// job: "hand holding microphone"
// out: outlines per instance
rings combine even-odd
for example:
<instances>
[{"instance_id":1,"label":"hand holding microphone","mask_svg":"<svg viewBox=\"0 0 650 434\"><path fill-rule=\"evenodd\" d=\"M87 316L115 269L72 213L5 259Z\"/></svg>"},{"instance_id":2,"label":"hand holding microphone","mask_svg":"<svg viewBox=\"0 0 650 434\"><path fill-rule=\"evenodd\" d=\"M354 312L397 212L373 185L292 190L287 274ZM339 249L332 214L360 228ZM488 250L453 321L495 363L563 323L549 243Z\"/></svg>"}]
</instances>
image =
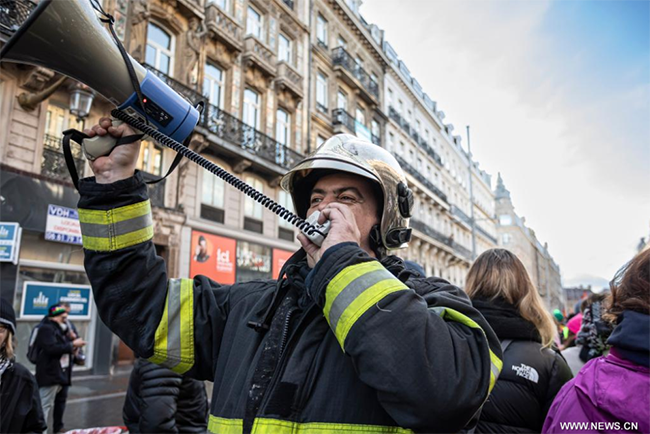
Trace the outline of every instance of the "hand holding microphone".
<instances>
[{"instance_id":1,"label":"hand holding microphone","mask_svg":"<svg viewBox=\"0 0 650 434\"><path fill-rule=\"evenodd\" d=\"M139 154L141 141L137 140L136 142L115 147L109 155L96 158L97 159L88 161L96 177L96 181L103 184L115 182L133 176L136 167ZM113 122L109 117L102 117L98 124L89 129L85 129L84 133L92 139L96 137L105 137L115 140L127 136L137 134L128 124L123 123Z\"/></svg>"}]
</instances>

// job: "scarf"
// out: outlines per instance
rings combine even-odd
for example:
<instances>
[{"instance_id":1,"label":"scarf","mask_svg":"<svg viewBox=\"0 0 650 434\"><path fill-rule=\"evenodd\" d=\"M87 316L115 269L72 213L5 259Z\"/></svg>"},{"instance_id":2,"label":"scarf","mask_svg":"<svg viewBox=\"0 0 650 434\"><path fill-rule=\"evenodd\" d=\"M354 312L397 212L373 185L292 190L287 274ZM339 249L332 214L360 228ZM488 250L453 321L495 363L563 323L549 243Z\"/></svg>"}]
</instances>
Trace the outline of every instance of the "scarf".
<instances>
[{"instance_id":1,"label":"scarf","mask_svg":"<svg viewBox=\"0 0 650 434\"><path fill-rule=\"evenodd\" d=\"M482 297L475 297L472 301L473 306L482 314L501 341L508 339L515 339L532 341L541 343L541 337L535 325L521 316L517 308L502 298L490 299Z\"/></svg>"}]
</instances>

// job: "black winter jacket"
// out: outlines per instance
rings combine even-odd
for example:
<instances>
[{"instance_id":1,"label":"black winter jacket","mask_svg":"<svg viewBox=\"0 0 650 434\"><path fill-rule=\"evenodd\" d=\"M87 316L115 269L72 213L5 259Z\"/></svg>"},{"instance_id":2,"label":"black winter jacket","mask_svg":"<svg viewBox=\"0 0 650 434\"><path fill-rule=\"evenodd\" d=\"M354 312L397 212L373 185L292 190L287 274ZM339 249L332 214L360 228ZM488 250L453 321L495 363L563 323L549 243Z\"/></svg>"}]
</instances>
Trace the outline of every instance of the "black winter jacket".
<instances>
[{"instance_id":1,"label":"black winter jacket","mask_svg":"<svg viewBox=\"0 0 650 434\"><path fill-rule=\"evenodd\" d=\"M42 410L38 386L34 377L27 368L17 362L4 371L0 379L0 433L41 433L47 429Z\"/></svg>"},{"instance_id":2,"label":"black winter jacket","mask_svg":"<svg viewBox=\"0 0 650 434\"><path fill-rule=\"evenodd\" d=\"M39 387L58 385L71 385L72 358L73 346L66 333L61 328L58 323L46 318L41 322L36 340L34 344L38 346L40 352L36 365L36 379Z\"/></svg>"},{"instance_id":3,"label":"black winter jacket","mask_svg":"<svg viewBox=\"0 0 650 434\"><path fill-rule=\"evenodd\" d=\"M327 250L313 271L308 268L301 249L284 266L280 279L221 285L201 275L191 279L168 279L164 262L155 252L150 204L142 177L138 172L134 177L110 184L96 184L93 178L80 181L79 213L85 251L85 264L101 319L140 356L195 378L214 382L208 430L216 433L351 432L405 433L414 430L424 432L457 432L470 420L484 402L501 366L499 340L471 304L463 291L441 279L419 277L405 271L402 261L392 256L381 262L370 257L354 243L342 243Z\"/></svg>"},{"instance_id":4,"label":"black winter jacket","mask_svg":"<svg viewBox=\"0 0 650 434\"><path fill-rule=\"evenodd\" d=\"M475 433L540 433L547 413L556 395L564 384L572 378L572 372L558 350L542 347L541 338L534 325L521 317L516 308L500 299L489 301L481 299L472 299L474 306L482 313L501 340L512 340L503 355L503 369L494 388L482 410Z\"/></svg>"},{"instance_id":5,"label":"black winter jacket","mask_svg":"<svg viewBox=\"0 0 650 434\"><path fill-rule=\"evenodd\" d=\"M127 393L123 409L123 420L131 433L202 433L207 431L208 405L204 384L200 381L184 377L166 368L154 364L143 359L137 359L131 374Z\"/></svg>"}]
</instances>

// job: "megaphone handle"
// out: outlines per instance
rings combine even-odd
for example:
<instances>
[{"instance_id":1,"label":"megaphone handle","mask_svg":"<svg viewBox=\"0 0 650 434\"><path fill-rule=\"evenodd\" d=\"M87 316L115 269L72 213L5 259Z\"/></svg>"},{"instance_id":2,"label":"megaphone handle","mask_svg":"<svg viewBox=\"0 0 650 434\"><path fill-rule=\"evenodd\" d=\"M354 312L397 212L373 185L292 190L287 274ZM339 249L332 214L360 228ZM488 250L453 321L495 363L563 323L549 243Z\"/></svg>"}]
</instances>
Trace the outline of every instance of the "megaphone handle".
<instances>
[{"instance_id":1,"label":"megaphone handle","mask_svg":"<svg viewBox=\"0 0 650 434\"><path fill-rule=\"evenodd\" d=\"M118 139L108 135L103 136L97 136L83 140L81 146L85 155L88 160L93 161L100 157L109 155L117 144ZM115 128L123 123L123 122L112 117L112 124Z\"/></svg>"}]
</instances>

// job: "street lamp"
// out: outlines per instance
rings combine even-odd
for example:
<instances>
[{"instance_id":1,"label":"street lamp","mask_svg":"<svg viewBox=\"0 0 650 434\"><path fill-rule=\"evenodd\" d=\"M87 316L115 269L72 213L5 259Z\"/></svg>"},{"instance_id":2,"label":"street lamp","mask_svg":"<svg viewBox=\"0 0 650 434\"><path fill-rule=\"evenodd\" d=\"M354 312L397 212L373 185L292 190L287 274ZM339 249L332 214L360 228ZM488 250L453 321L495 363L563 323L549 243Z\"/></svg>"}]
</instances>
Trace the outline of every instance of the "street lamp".
<instances>
[{"instance_id":1,"label":"street lamp","mask_svg":"<svg viewBox=\"0 0 650 434\"><path fill-rule=\"evenodd\" d=\"M88 116L96 93L90 88L80 83L76 83L70 87L70 113L76 117L78 121L81 121Z\"/></svg>"}]
</instances>

